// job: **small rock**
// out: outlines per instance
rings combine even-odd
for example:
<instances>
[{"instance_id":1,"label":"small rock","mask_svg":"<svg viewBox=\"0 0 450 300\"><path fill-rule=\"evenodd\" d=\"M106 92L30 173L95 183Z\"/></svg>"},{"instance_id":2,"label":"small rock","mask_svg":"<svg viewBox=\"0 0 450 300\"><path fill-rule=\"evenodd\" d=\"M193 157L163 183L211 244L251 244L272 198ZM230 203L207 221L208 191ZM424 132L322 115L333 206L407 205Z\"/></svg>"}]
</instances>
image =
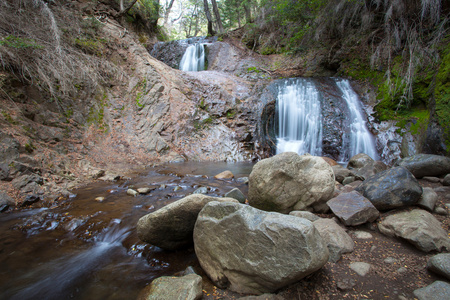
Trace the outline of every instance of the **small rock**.
<instances>
[{"instance_id":1,"label":"small rock","mask_svg":"<svg viewBox=\"0 0 450 300\"><path fill-rule=\"evenodd\" d=\"M183 276L191 274L196 274L196 273L193 267L192 266L188 266L183 272Z\"/></svg>"},{"instance_id":2,"label":"small rock","mask_svg":"<svg viewBox=\"0 0 450 300\"><path fill-rule=\"evenodd\" d=\"M445 216L448 215L448 212L446 208L442 207L436 207L434 211L437 214Z\"/></svg>"},{"instance_id":3,"label":"small rock","mask_svg":"<svg viewBox=\"0 0 450 300\"><path fill-rule=\"evenodd\" d=\"M341 254L346 253L352 252L354 249L354 243L350 236L346 233L344 229L331 219L320 219L313 222L313 224L327 244L329 252L329 262L337 262L341 258Z\"/></svg>"},{"instance_id":4,"label":"small rock","mask_svg":"<svg viewBox=\"0 0 450 300\"><path fill-rule=\"evenodd\" d=\"M414 290L414 296L415 296L420 300L446 300L450 299L449 294L450 296L450 284L446 282L442 281L435 281L430 285L426 286L426 287Z\"/></svg>"},{"instance_id":5,"label":"small rock","mask_svg":"<svg viewBox=\"0 0 450 300\"><path fill-rule=\"evenodd\" d=\"M430 258L427 263L427 269L435 273L445 277L448 280L450 280L450 253L441 253L443 254L438 254Z\"/></svg>"},{"instance_id":6,"label":"small rock","mask_svg":"<svg viewBox=\"0 0 450 300\"><path fill-rule=\"evenodd\" d=\"M214 176L214 178L219 179L230 179L234 178L234 174L231 171L227 170L225 171L224 171Z\"/></svg>"},{"instance_id":7,"label":"small rock","mask_svg":"<svg viewBox=\"0 0 450 300\"><path fill-rule=\"evenodd\" d=\"M285 300L285 298L281 296L274 294L272 294L267 293L257 296L247 296L238 298L238 300Z\"/></svg>"},{"instance_id":8,"label":"small rock","mask_svg":"<svg viewBox=\"0 0 450 300\"><path fill-rule=\"evenodd\" d=\"M433 188L428 187L424 187L423 189L422 187L423 192L421 197L417 205L429 211L433 211L435 206L438 199L438 195L437 194L433 189Z\"/></svg>"},{"instance_id":9,"label":"small rock","mask_svg":"<svg viewBox=\"0 0 450 300\"><path fill-rule=\"evenodd\" d=\"M450 174L447 174L444 178L442 184L445 186L450 186Z\"/></svg>"},{"instance_id":10,"label":"small rock","mask_svg":"<svg viewBox=\"0 0 450 300\"><path fill-rule=\"evenodd\" d=\"M106 181L113 181L111 182L119 180L123 177L121 175L109 173L107 173L98 179L101 179L99 180Z\"/></svg>"},{"instance_id":11,"label":"small rock","mask_svg":"<svg viewBox=\"0 0 450 300\"><path fill-rule=\"evenodd\" d=\"M208 192L208 191L207 187L201 187L197 189L192 193L195 194L207 194Z\"/></svg>"},{"instance_id":12,"label":"small rock","mask_svg":"<svg viewBox=\"0 0 450 300\"><path fill-rule=\"evenodd\" d=\"M343 291L350 290L356 285L356 281L352 278L345 278L343 279L339 279L337 282L337 287L338 289Z\"/></svg>"},{"instance_id":13,"label":"small rock","mask_svg":"<svg viewBox=\"0 0 450 300\"><path fill-rule=\"evenodd\" d=\"M369 273L371 266L370 264L363 262L354 262L349 265L350 269L351 269L359 275L364 277L365 276Z\"/></svg>"},{"instance_id":14,"label":"small rock","mask_svg":"<svg viewBox=\"0 0 450 300\"><path fill-rule=\"evenodd\" d=\"M373 238L372 234L368 233L370 232L362 231L355 231L354 234L356 238L361 239L371 239Z\"/></svg>"},{"instance_id":15,"label":"small rock","mask_svg":"<svg viewBox=\"0 0 450 300\"><path fill-rule=\"evenodd\" d=\"M134 197L138 195L139 193L139 192L133 189L128 189L126 193L128 194L126 195L134 196Z\"/></svg>"},{"instance_id":16,"label":"small rock","mask_svg":"<svg viewBox=\"0 0 450 300\"><path fill-rule=\"evenodd\" d=\"M292 211L288 214L294 216L306 219L312 222L316 221L322 218L320 218L320 217L311 212L307 211Z\"/></svg>"},{"instance_id":17,"label":"small rock","mask_svg":"<svg viewBox=\"0 0 450 300\"><path fill-rule=\"evenodd\" d=\"M393 264L397 262L397 261L396 259L392 257L387 257L389 258L384 259L384 262L388 264Z\"/></svg>"},{"instance_id":18,"label":"small rock","mask_svg":"<svg viewBox=\"0 0 450 300\"><path fill-rule=\"evenodd\" d=\"M192 300L201 299L202 295L202 277L198 275L194 274L190 274L180 277L175 277L165 276L157 278L147 287L142 291L138 297L138 300L158 300L162 299L185 300Z\"/></svg>"},{"instance_id":19,"label":"small rock","mask_svg":"<svg viewBox=\"0 0 450 300\"><path fill-rule=\"evenodd\" d=\"M102 202L105 200L105 197L97 197L96 196L95 201Z\"/></svg>"},{"instance_id":20,"label":"small rock","mask_svg":"<svg viewBox=\"0 0 450 300\"><path fill-rule=\"evenodd\" d=\"M10 170L9 166L5 163L0 163L0 180L5 180L9 179Z\"/></svg>"},{"instance_id":21,"label":"small rock","mask_svg":"<svg viewBox=\"0 0 450 300\"><path fill-rule=\"evenodd\" d=\"M10 206L14 206L15 204L15 203L14 199L7 194L7 193L0 191L0 206L2 206L6 205L6 209L7 208Z\"/></svg>"},{"instance_id":22,"label":"small rock","mask_svg":"<svg viewBox=\"0 0 450 300\"><path fill-rule=\"evenodd\" d=\"M356 177L354 176L348 176L350 177L345 177L343 181L342 182L343 185L346 185L351 183L355 181L356 181Z\"/></svg>"},{"instance_id":23,"label":"small rock","mask_svg":"<svg viewBox=\"0 0 450 300\"><path fill-rule=\"evenodd\" d=\"M244 184L248 184L249 180L249 178L247 177L240 177L236 179L236 182L239 183Z\"/></svg>"},{"instance_id":24,"label":"small rock","mask_svg":"<svg viewBox=\"0 0 450 300\"><path fill-rule=\"evenodd\" d=\"M142 188L138 188L137 191L139 194L144 194L144 195L148 194L153 190L157 188L155 187L152 188L148 187L144 187Z\"/></svg>"},{"instance_id":25,"label":"small rock","mask_svg":"<svg viewBox=\"0 0 450 300\"><path fill-rule=\"evenodd\" d=\"M175 193L177 191L183 190L184 189L180 186L176 186L174 189Z\"/></svg>"},{"instance_id":26,"label":"small rock","mask_svg":"<svg viewBox=\"0 0 450 300\"><path fill-rule=\"evenodd\" d=\"M237 200L241 203L245 203L246 199L245 195L237 188L232 189L232 190L225 194L225 197L232 198L233 198Z\"/></svg>"},{"instance_id":27,"label":"small rock","mask_svg":"<svg viewBox=\"0 0 450 300\"><path fill-rule=\"evenodd\" d=\"M333 212L345 225L350 226L356 226L368 222L372 222L378 218L379 214L378 210L374 206L371 202L356 191L353 191L348 193L343 193L336 197L328 201L327 204Z\"/></svg>"},{"instance_id":28,"label":"small rock","mask_svg":"<svg viewBox=\"0 0 450 300\"><path fill-rule=\"evenodd\" d=\"M439 183L440 181L441 180L437 177L432 177L426 176L421 179L428 181L429 182L435 183Z\"/></svg>"},{"instance_id":29,"label":"small rock","mask_svg":"<svg viewBox=\"0 0 450 300\"><path fill-rule=\"evenodd\" d=\"M397 269L397 273L402 274L407 272L409 270L405 267L399 267L401 268Z\"/></svg>"}]
</instances>

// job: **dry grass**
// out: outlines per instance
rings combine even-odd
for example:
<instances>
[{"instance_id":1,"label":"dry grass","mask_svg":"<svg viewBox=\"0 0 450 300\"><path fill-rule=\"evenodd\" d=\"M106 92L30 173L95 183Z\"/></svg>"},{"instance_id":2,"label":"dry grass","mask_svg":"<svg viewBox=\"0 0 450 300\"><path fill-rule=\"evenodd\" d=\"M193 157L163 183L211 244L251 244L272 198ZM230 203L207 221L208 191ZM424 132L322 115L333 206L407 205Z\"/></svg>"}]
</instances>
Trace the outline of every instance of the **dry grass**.
<instances>
[{"instance_id":1,"label":"dry grass","mask_svg":"<svg viewBox=\"0 0 450 300\"><path fill-rule=\"evenodd\" d=\"M48 4L42 0L0 0L0 66L14 74L18 79L37 86L43 91L48 93L52 100L56 100L62 111L64 111L65 99L73 98L82 86L84 90L93 91L99 83L107 81L116 71L112 65L99 57L87 54L81 49L74 47L73 42L74 36L83 32L80 25L82 21L81 17L65 10L65 5L70 5L70 1L49 2Z\"/></svg>"}]
</instances>

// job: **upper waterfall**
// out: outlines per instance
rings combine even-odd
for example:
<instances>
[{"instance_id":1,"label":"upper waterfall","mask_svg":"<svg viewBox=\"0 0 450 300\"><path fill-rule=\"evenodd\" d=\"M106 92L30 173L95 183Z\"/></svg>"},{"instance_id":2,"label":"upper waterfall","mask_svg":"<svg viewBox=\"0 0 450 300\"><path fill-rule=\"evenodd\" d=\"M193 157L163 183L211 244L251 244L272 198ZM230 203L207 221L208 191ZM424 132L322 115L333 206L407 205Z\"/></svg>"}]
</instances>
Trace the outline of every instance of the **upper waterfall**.
<instances>
[{"instance_id":1,"label":"upper waterfall","mask_svg":"<svg viewBox=\"0 0 450 300\"><path fill-rule=\"evenodd\" d=\"M185 71L201 71L205 69L205 54L204 45L201 43L197 43L189 46L186 50L181 60L180 65L180 70Z\"/></svg>"},{"instance_id":2,"label":"upper waterfall","mask_svg":"<svg viewBox=\"0 0 450 300\"><path fill-rule=\"evenodd\" d=\"M307 79L293 79L285 82L284 86L280 87L277 99L278 126L277 153L292 151L300 154L309 153L313 155L321 155L322 151L322 135L321 112L320 95L313 82Z\"/></svg>"}]
</instances>

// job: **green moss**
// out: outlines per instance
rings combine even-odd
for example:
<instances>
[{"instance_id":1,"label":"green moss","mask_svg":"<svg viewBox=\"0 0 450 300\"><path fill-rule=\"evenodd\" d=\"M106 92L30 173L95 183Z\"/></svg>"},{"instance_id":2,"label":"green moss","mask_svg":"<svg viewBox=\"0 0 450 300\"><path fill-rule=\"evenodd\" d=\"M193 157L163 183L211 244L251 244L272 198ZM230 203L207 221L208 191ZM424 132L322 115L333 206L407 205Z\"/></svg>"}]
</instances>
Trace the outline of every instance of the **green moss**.
<instances>
[{"instance_id":1,"label":"green moss","mask_svg":"<svg viewBox=\"0 0 450 300\"><path fill-rule=\"evenodd\" d=\"M6 120L6 121L12 125L14 125L18 123L12 118L10 114L9 114L5 111L1 110L3 111L1 112L3 116Z\"/></svg>"},{"instance_id":2,"label":"green moss","mask_svg":"<svg viewBox=\"0 0 450 300\"><path fill-rule=\"evenodd\" d=\"M30 142L26 143L24 147L25 147L25 149L28 153L32 153L36 148L32 142L33 141L28 141Z\"/></svg>"},{"instance_id":3,"label":"green moss","mask_svg":"<svg viewBox=\"0 0 450 300\"><path fill-rule=\"evenodd\" d=\"M139 108L143 108L144 106L144 104L140 103L140 101L143 97L145 95L150 91L145 92L147 88L147 80L145 77L142 81L137 84L135 88L137 91L136 98L135 100L136 104Z\"/></svg>"},{"instance_id":4,"label":"green moss","mask_svg":"<svg viewBox=\"0 0 450 300\"><path fill-rule=\"evenodd\" d=\"M10 35L0 40L0 45L12 48L21 49L25 49L29 48L34 49L42 49L45 47L43 46L38 44L35 40L27 38L23 38L17 37L13 35Z\"/></svg>"},{"instance_id":5,"label":"green moss","mask_svg":"<svg viewBox=\"0 0 450 300\"><path fill-rule=\"evenodd\" d=\"M430 116L430 112L427 110L416 110L414 109L402 114L400 114L395 118L397 121L396 126L403 129L406 128L406 124L411 124L409 132L414 135L423 133L427 129L429 121Z\"/></svg>"},{"instance_id":6,"label":"green moss","mask_svg":"<svg viewBox=\"0 0 450 300\"><path fill-rule=\"evenodd\" d=\"M232 109L228 110L226 113L226 117L229 119L233 119L235 117L236 113L236 111Z\"/></svg>"},{"instance_id":7,"label":"green moss","mask_svg":"<svg viewBox=\"0 0 450 300\"><path fill-rule=\"evenodd\" d=\"M74 43L77 47L81 49L85 52L89 54L95 55L101 57L104 53L106 40L102 39L85 37L78 37L80 38L75 38Z\"/></svg>"},{"instance_id":8,"label":"green moss","mask_svg":"<svg viewBox=\"0 0 450 300\"><path fill-rule=\"evenodd\" d=\"M247 72L249 73L256 72L254 73L259 73L262 71L260 70L256 67L249 67L248 69L247 67Z\"/></svg>"},{"instance_id":9,"label":"green moss","mask_svg":"<svg viewBox=\"0 0 450 300\"><path fill-rule=\"evenodd\" d=\"M450 47L448 42L450 41L450 36L447 36L446 45L441 54L441 62L436 78L436 85L434 90L435 104L435 109L439 125L443 128L447 149L450 149Z\"/></svg>"},{"instance_id":10,"label":"green moss","mask_svg":"<svg viewBox=\"0 0 450 300\"><path fill-rule=\"evenodd\" d=\"M91 125L95 125L99 128L98 129L102 130L106 132L108 130L108 126L105 122L104 118L105 114L105 109L108 105L108 101L106 92L102 96L98 96L96 97L97 101L97 105L90 107L87 122Z\"/></svg>"}]
</instances>

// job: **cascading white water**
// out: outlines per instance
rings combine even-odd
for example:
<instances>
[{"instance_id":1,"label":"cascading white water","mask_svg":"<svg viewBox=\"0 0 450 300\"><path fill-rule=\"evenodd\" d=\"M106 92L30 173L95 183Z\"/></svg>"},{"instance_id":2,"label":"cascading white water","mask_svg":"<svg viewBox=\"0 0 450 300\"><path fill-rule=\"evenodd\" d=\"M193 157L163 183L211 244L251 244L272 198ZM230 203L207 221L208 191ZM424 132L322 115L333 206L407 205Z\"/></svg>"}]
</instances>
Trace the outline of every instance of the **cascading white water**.
<instances>
[{"instance_id":1,"label":"cascading white water","mask_svg":"<svg viewBox=\"0 0 450 300\"><path fill-rule=\"evenodd\" d=\"M344 79L335 79L336 83L338 87L342 92L345 100L348 106L350 113L349 117L351 122L350 125L350 136L343 138L343 142L349 144L349 146L344 148L348 148L348 152L343 154L341 158L343 160L347 160L353 156L360 153L364 153L376 160L379 158L376 150L374 141L371 134L366 125L365 119L363 116L361 107L359 102L359 98L350 85L349 81Z\"/></svg>"},{"instance_id":2,"label":"cascading white water","mask_svg":"<svg viewBox=\"0 0 450 300\"><path fill-rule=\"evenodd\" d=\"M200 71L204 70L205 66L205 54L204 45L200 43L195 43L197 44L191 45L186 49L186 50L181 60L180 65L180 70L185 71Z\"/></svg>"},{"instance_id":3,"label":"cascading white water","mask_svg":"<svg viewBox=\"0 0 450 300\"><path fill-rule=\"evenodd\" d=\"M290 151L300 154L309 153L313 155L321 155L322 151L322 129L321 114L320 95L313 82L307 79L296 79L287 81L284 86L280 87L277 99L277 110L279 126L277 141L277 154L280 153Z\"/></svg>"}]
</instances>

